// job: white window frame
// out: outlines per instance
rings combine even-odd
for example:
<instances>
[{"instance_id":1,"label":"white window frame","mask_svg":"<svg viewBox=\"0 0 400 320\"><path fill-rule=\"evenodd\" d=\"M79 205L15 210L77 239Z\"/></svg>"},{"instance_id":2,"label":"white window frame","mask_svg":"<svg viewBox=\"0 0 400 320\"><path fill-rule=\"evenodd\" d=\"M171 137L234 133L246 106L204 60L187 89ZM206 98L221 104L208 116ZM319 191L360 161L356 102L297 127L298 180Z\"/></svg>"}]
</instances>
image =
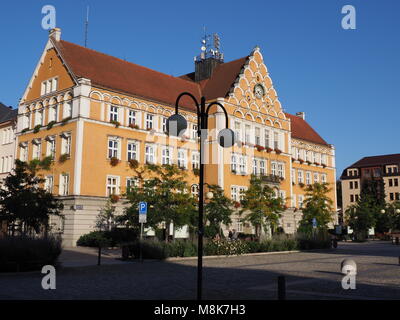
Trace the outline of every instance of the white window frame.
<instances>
[{"instance_id":1,"label":"white window frame","mask_svg":"<svg viewBox=\"0 0 400 320\"><path fill-rule=\"evenodd\" d=\"M136 125L137 123L137 112L135 110L131 109L129 109L128 112L128 125Z\"/></svg>"},{"instance_id":2,"label":"white window frame","mask_svg":"<svg viewBox=\"0 0 400 320\"><path fill-rule=\"evenodd\" d=\"M114 105L110 105L109 117L109 121L120 121L118 120L119 118L119 107Z\"/></svg>"},{"instance_id":3,"label":"white window frame","mask_svg":"<svg viewBox=\"0 0 400 320\"><path fill-rule=\"evenodd\" d=\"M173 148L167 146L163 146L162 148L161 157L161 164L164 165L170 165L174 162L172 161L173 157Z\"/></svg>"},{"instance_id":4,"label":"white window frame","mask_svg":"<svg viewBox=\"0 0 400 320\"><path fill-rule=\"evenodd\" d=\"M136 141L128 141L127 144L127 160L135 160L139 161L139 143ZM130 146L134 146L134 150L130 150Z\"/></svg>"},{"instance_id":5,"label":"white window frame","mask_svg":"<svg viewBox=\"0 0 400 320\"><path fill-rule=\"evenodd\" d=\"M111 175L107 175L106 180L106 195L107 197L114 194L115 195L119 195L120 193L120 177L118 176ZM115 184L113 184L109 183L109 179L115 179ZM109 192L109 187L110 189L115 188L115 193Z\"/></svg>"},{"instance_id":6,"label":"white window frame","mask_svg":"<svg viewBox=\"0 0 400 320\"><path fill-rule=\"evenodd\" d=\"M177 161L178 167L182 168L187 169L187 150L185 149L178 148L177 153Z\"/></svg>"},{"instance_id":7,"label":"white window frame","mask_svg":"<svg viewBox=\"0 0 400 320\"><path fill-rule=\"evenodd\" d=\"M119 154L120 143L118 138L110 137L109 137L107 141L107 159L110 159L114 157L118 159L120 159ZM111 146L110 144L111 142Z\"/></svg>"},{"instance_id":8,"label":"white window frame","mask_svg":"<svg viewBox=\"0 0 400 320\"><path fill-rule=\"evenodd\" d=\"M145 126L146 130L150 130L154 128L154 114L147 113L146 115Z\"/></svg>"},{"instance_id":9,"label":"white window frame","mask_svg":"<svg viewBox=\"0 0 400 320\"><path fill-rule=\"evenodd\" d=\"M68 173L64 174L60 174L59 191L59 195L64 196L68 195L69 193L69 186L70 182L69 175Z\"/></svg>"},{"instance_id":10,"label":"white window frame","mask_svg":"<svg viewBox=\"0 0 400 320\"><path fill-rule=\"evenodd\" d=\"M145 147L145 163L148 164L156 164L156 146L153 144L146 144Z\"/></svg>"},{"instance_id":11,"label":"white window frame","mask_svg":"<svg viewBox=\"0 0 400 320\"><path fill-rule=\"evenodd\" d=\"M192 168L195 169L199 169L200 167L200 153L196 151L192 151Z\"/></svg>"}]
</instances>

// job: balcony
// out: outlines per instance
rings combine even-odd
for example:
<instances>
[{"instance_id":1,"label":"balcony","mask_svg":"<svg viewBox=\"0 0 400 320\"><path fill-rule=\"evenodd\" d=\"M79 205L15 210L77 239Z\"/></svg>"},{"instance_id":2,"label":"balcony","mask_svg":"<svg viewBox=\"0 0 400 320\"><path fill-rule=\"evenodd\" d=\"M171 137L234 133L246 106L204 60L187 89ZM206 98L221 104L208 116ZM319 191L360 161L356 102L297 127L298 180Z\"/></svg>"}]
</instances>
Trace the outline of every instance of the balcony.
<instances>
[{"instance_id":1,"label":"balcony","mask_svg":"<svg viewBox=\"0 0 400 320\"><path fill-rule=\"evenodd\" d=\"M281 177L280 177L276 175L268 174L270 175L266 175L260 176L262 181L263 182L267 184L279 185L281 181Z\"/></svg>"}]
</instances>

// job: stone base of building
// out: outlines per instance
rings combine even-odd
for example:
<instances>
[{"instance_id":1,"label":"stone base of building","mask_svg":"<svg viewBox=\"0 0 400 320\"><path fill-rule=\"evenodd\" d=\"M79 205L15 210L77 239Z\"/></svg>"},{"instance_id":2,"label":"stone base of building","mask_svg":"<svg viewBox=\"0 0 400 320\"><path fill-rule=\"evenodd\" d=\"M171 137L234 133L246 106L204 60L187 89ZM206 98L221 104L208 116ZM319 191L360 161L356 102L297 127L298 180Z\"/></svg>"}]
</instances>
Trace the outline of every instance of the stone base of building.
<instances>
[{"instance_id":1,"label":"stone base of building","mask_svg":"<svg viewBox=\"0 0 400 320\"><path fill-rule=\"evenodd\" d=\"M64 215L64 219L60 219L59 217L52 217L50 221L52 228L52 232L61 234L64 247L75 247L76 243L80 236L95 230L96 220L100 211L105 205L108 198L104 197L78 196L66 196L58 198L63 202L64 206L62 214ZM116 208L116 213L122 213L124 206L121 201L115 204Z\"/></svg>"}]
</instances>

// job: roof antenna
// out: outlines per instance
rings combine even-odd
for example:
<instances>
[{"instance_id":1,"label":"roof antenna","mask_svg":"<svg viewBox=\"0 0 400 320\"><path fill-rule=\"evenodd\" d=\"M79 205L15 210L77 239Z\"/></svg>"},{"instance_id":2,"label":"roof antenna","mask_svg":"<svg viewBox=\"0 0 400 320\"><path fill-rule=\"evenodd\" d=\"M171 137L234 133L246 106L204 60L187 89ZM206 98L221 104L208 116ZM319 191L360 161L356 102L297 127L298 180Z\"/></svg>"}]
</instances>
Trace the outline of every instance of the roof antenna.
<instances>
[{"instance_id":1,"label":"roof antenna","mask_svg":"<svg viewBox=\"0 0 400 320\"><path fill-rule=\"evenodd\" d=\"M85 24L85 47L87 47L88 33L89 16L89 6L87 6L87 14Z\"/></svg>"}]
</instances>

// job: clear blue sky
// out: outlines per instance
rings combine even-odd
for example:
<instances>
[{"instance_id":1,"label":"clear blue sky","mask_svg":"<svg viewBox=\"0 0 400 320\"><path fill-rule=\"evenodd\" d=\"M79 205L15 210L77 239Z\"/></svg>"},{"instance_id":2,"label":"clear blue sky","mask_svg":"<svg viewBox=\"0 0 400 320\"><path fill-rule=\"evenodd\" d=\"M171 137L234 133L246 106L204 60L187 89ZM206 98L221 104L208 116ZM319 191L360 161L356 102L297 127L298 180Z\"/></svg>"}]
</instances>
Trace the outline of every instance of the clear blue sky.
<instances>
[{"instance_id":1,"label":"clear blue sky","mask_svg":"<svg viewBox=\"0 0 400 320\"><path fill-rule=\"evenodd\" d=\"M41 7L48 4L55 5L57 12L57 26L62 28L62 39L84 45L84 19L86 15L86 6L90 5L89 47L168 74L179 75L194 71L193 57L198 54L204 24L210 33L217 32L221 38L221 45L226 62L247 55L255 45L259 45L285 111L292 113L305 110L307 120L320 134L324 139L336 146L338 175L347 166L364 156L400 152L399 131L400 108L398 95L400 91L400 0L254 0L249 2L228 0L210 1L124 1L120 0L94 1L27 1L1 1L0 9L0 72L1 76L0 101L7 105L16 106L39 58L49 33L41 28ZM357 30L345 30L341 28L341 8L347 4L353 5L357 11Z\"/></svg>"}]
</instances>

